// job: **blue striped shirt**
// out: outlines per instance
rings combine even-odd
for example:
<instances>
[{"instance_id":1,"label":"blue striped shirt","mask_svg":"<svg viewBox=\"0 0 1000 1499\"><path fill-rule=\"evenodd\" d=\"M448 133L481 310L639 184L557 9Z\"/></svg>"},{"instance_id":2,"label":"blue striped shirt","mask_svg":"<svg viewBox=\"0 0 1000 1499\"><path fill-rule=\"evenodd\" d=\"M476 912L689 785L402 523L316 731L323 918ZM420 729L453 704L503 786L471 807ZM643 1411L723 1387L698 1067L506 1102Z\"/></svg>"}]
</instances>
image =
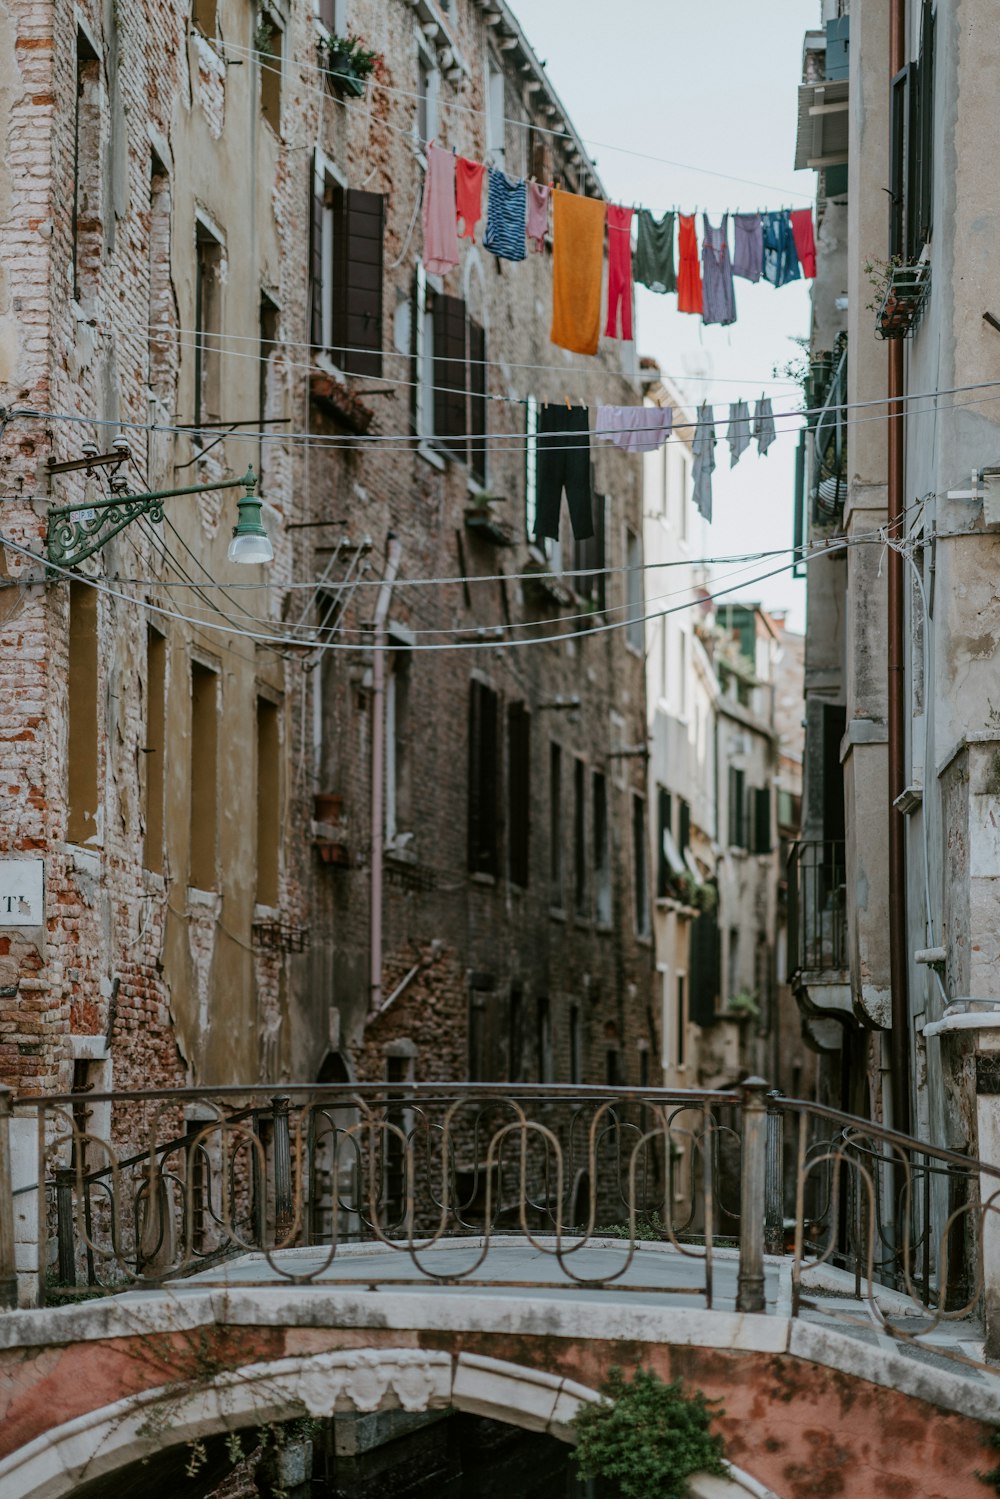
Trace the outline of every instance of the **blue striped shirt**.
<instances>
[{"instance_id":1,"label":"blue striped shirt","mask_svg":"<svg viewBox=\"0 0 1000 1499\"><path fill-rule=\"evenodd\" d=\"M525 224L526 220L526 185L523 179L513 177L491 166L489 170L489 189L486 233L483 242L484 248L499 256L516 262L526 258Z\"/></svg>"}]
</instances>

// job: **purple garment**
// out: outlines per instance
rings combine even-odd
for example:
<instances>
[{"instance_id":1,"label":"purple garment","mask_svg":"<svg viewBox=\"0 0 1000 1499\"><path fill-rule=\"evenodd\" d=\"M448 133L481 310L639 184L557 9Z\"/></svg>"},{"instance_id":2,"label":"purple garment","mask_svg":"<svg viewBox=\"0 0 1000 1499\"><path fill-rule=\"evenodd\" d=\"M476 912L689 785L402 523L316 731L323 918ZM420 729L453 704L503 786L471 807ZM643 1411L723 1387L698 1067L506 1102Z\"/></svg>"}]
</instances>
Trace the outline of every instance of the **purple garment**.
<instances>
[{"instance_id":1,"label":"purple garment","mask_svg":"<svg viewBox=\"0 0 1000 1499\"><path fill-rule=\"evenodd\" d=\"M733 275L755 283L761 278L763 264L763 233L760 213L734 215L734 236Z\"/></svg>"},{"instance_id":2,"label":"purple garment","mask_svg":"<svg viewBox=\"0 0 1000 1499\"><path fill-rule=\"evenodd\" d=\"M672 409L652 406L620 406L598 405L594 437L600 440L613 442L626 452L649 452L658 449L668 438L672 429Z\"/></svg>"},{"instance_id":3,"label":"purple garment","mask_svg":"<svg viewBox=\"0 0 1000 1499\"><path fill-rule=\"evenodd\" d=\"M704 234L702 251L703 267L703 323L727 325L736 321L736 312L732 270L728 246L728 214L724 215L719 227L713 229L706 213L703 217Z\"/></svg>"}]
</instances>

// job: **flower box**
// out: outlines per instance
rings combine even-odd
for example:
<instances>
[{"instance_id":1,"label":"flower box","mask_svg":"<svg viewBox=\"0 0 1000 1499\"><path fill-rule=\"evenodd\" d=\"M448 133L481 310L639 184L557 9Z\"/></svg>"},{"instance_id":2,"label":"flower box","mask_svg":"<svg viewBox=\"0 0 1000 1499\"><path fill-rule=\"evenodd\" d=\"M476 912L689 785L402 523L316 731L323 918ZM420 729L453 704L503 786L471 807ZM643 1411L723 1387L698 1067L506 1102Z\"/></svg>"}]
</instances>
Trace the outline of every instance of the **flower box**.
<instances>
[{"instance_id":1,"label":"flower box","mask_svg":"<svg viewBox=\"0 0 1000 1499\"><path fill-rule=\"evenodd\" d=\"M923 312L930 286L930 266L926 263L893 265L889 268L887 280L876 308L876 336L883 340L905 339L911 337Z\"/></svg>"}]
</instances>

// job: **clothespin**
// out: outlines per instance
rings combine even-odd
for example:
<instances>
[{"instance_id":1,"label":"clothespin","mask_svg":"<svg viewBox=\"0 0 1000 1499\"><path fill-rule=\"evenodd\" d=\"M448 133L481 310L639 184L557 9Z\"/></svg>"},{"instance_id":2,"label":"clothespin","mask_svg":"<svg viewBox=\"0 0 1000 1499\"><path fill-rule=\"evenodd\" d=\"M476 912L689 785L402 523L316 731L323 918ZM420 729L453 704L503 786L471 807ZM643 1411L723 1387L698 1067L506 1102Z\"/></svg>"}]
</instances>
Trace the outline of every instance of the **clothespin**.
<instances>
[{"instance_id":1,"label":"clothespin","mask_svg":"<svg viewBox=\"0 0 1000 1499\"><path fill-rule=\"evenodd\" d=\"M571 411L572 409L570 398L568 394L565 397L565 404L568 411Z\"/></svg>"}]
</instances>

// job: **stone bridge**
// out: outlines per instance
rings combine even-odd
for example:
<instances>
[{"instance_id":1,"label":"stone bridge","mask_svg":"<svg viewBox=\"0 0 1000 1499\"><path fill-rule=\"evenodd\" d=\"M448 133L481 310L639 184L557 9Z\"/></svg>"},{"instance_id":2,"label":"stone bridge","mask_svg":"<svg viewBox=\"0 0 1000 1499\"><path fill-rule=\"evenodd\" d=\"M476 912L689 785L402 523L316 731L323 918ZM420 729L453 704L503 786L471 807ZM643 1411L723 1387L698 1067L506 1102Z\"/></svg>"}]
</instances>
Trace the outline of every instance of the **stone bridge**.
<instances>
[{"instance_id":1,"label":"stone bridge","mask_svg":"<svg viewBox=\"0 0 1000 1499\"><path fill-rule=\"evenodd\" d=\"M573 1274L593 1278L593 1286L571 1282L552 1258L552 1242L510 1236L489 1245L490 1284L429 1283L424 1276L462 1273L483 1241L443 1240L428 1250L422 1271L407 1256L380 1244L344 1248L324 1271L322 1247L248 1257L165 1290L133 1292L57 1308L9 1312L0 1319L0 1494L5 1499L118 1494L137 1463L168 1446L267 1422L345 1411L458 1409L571 1440L570 1420L580 1401L592 1399L611 1365L646 1366L722 1402L716 1421L733 1468L728 1480L699 1478L692 1492L707 1499L746 1494L784 1499L978 1499L985 1491L975 1472L995 1465L988 1442L1000 1418L1000 1379L943 1357L977 1349L952 1328L948 1347L902 1345L879 1329L879 1319L865 1302L851 1302L852 1321L835 1324L823 1314L843 1309L854 1278L826 1269L813 1289L814 1313L792 1318L789 1259L765 1260L766 1310L754 1315L735 1311L737 1256L718 1249L712 1310L699 1305L691 1260L662 1244L640 1245L622 1278L609 1284L629 1250L621 1241L592 1239L580 1248Z\"/></svg>"}]
</instances>

